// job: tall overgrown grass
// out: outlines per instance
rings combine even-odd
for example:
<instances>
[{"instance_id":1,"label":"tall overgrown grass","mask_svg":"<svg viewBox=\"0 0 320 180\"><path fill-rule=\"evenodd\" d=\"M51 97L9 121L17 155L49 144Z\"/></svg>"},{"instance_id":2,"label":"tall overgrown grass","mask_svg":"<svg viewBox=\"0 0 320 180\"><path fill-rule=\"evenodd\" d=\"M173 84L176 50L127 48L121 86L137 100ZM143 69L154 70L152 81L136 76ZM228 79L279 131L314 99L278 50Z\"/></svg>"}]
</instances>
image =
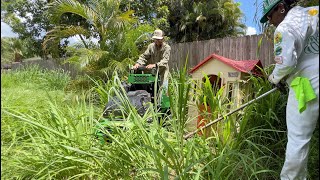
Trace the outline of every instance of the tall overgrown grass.
<instances>
[{"instance_id":1,"label":"tall overgrown grass","mask_svg":"<svg viewBox=\"0 0 320 180\"><path fill-rule=\"evenodd\" d=\"M285 127L285 113L286 94L274 93L244 109L241 115L233 115L227 118L219 124L221 134L213 133L210 137L197 136L184 141L183 136L186 132L186 123L191 119L187 116L191 79L187 76L186 67L170 79L169 89L171 106L171 115L165 119L171 126L163 127L157 121L159 114L156 107L151 104L146 114L142 118L129 102L121 85L121 81L117 76L105 83L100 80L94 80L94 88L82 93L75 94L64 90L69 80L68 73L46 71L35 68L26 69L21 71L1 75L1 126L1 179L278 179L283 161L286 138ZM125 104L120 110L127 115L123 117L126 122L130 122L134 125L124 129L116 126L111 133L97 123L104 120L101 115L105 104L113 96L117 96ZM254 96L258 96L271 89L270 84L263 78L252 77ZM314 144L319 140L312 139L310 165L316 165L319 147ZM110 138L111 142L101 143L95 135L97 127ZM211 104L217 105L219 93L211 92L207 88L206 95L212 100ZM310 179L320 176L315 168L310 168ZM224 104L219 105L219 114L226 112ZM240 131L235 130L235 120L240 124ZM153 119L153 123L147 123L147 119Z\"/></svg>"}]
</instances>

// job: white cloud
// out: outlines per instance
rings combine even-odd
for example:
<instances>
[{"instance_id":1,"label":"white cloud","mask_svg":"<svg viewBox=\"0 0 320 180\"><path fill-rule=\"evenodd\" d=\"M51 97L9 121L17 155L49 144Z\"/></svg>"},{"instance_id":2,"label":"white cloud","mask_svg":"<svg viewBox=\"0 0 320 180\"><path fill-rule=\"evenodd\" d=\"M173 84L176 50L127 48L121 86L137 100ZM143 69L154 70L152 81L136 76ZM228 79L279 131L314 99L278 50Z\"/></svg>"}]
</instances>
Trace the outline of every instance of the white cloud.
<instances>
[{"instance_id":1,"label":"white cloud","mask_svg":"<svg viewBox=\"0 0 320 180\"><path fill-rule=\"evenodd\" d=\"M80 35L76 35L76 36L69 37L68 40L70 43L70 45L74 45L73 44L81 42L81 40L79 36ZM94 38L92 38L86 39L84 36L85 41L93 41L94 43L98 43L98 39Z\"/></svg>"},{"instance_id":2,"label":"white cloud","mask_svg":"<svg viewBox=\"0 0 320 180\"><path fill-rule=\"evenodd\" d=\"M70 45L72 45L81 41L79 36L77 35L75 36L69 37L67 40L69 41Z\"/></svg>"},{"instance_id":3,"label":"white cloud","mask_svg":"<svg viewBox=\"0 0 320 180\"><path fill-rule=\"evenodd\" d=\"M257 34L257 30L253 27L249 27L251 26L247 27L246 31L246 35L252 35Z\"/></svg>"},{"instance_id":4,"label":"white cloud","mask_svg":"<svg viewBox=\"0 0 320 180\"><path fill-rule=\"evenodd\" d=\"M3 22L1 22L1 37L18 37L18 35L12 31L12 28L7 24Z\"/></svg>"}]
</instances>

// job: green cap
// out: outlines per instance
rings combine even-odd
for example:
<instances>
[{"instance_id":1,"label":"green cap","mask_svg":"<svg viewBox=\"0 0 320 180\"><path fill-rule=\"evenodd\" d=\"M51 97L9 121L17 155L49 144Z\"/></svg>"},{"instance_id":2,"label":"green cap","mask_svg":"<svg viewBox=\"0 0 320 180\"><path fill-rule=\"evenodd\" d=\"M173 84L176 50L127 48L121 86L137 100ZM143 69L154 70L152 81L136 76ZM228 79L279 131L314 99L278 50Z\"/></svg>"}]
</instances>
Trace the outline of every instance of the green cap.
<instances>
[{"instance_id":1,"label":"green cap","mask_svg":"<svg viewBox=\"0 0 320 180\"><path fill-rule=\"evenodd\" d=\"M268 21L267 17L266 16L273 7L275 7L275 5L276 5L282 0L264 0L263 3L263 16L260 20L260 23L264 23Z\"/></svg>"}]
</instances>

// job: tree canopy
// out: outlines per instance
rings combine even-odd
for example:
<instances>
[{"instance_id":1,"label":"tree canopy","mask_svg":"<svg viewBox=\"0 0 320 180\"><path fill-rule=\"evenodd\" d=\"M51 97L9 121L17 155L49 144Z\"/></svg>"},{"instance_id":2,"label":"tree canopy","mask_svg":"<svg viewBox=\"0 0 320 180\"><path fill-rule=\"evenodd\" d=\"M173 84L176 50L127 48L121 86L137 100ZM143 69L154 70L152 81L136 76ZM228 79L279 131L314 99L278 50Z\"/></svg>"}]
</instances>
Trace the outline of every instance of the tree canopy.
<instances>
[{"instance_id":1,"label":"tree canopy","mask_svg":"<svg viewBox=\"0 0 320 180\"><path fill-rule=\"evenodd\" d=\"M201 0L195 1L183 0L181 1L175 1L171 4L170 9L169 21L170 27L169 35L176 38L175 39L176 42L185 42L203 40L226 37L227 36L233 36L244 35L246 26L240 21L243 15L239 7L240 3L234 3L233 0L225 0L207 1Z\"/></svg>"},{"instance_id":2,"label":"tree canopy","mask_svg":"<svg viewBox=\"0 0 320 180\"><path fill-rule=\"evenodd\" d=\"M1 20L6 23L12 28L13 32L17 33L20 39L30 41L27 45L29 50L31 54L42 56L43 55L42 46L43 38L46 32L53 27L48 18L48 14L46 6L48 2L43 0L36 0L32 1L28 0L1 0Z\"/></svg>"},{"instance_id":3,"label":"tree canopy","mask_svg":"<svg viewBox=\"0 0 320 180\"><path fill-rule=\"evenodd\" d=\"M218 38L229 36L233 36L244 35L246 26L240 21L243 15L239 7L240 3L236 3L232 0L221 0L211 1L199 0L195 1L187 0L159 0L155 1L153 0L135 1L125 0L124 2L129 5L124 7L128 9L129 8L134 10L136 15L141 23L149 23L155 27L163 29L173 42L185 42Z\"/></svg>"},{"instance_id":4,"label":"tree canopy","mask_svg":"<svg viewBox=\"0 0 320 180\"><path fill-rule=\"evenodd\" d=\"M231 0L217 0L213 1L197 0L106 0L7 0L1 0L2 5L1 10L1 19L12 27L13 31L18 34L20 39L28 41L26 45L30 51L35 55L42 55L49 53L56 58L66 57L73 62L77 62L89 70L105 70L106 66L115 69L124 69L124 66L133 62L144 49L150 41L150 36L154 29L159 28L163 30L171 42L185 42L205 40L230 36L239 36L244 35L246 26L242 22L243 15L239 7L241 5ZM72 47L67 39L73 37L79 37L81 41Z\"/></svg>"}]
</instances>

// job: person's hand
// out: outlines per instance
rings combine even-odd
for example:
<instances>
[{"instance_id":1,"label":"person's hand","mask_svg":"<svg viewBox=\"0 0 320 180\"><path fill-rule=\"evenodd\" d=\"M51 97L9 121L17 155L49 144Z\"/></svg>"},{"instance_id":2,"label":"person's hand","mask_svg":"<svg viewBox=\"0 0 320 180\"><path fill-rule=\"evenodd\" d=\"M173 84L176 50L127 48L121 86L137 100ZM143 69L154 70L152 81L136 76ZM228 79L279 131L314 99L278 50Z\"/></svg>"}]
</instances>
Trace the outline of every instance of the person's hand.
<instances>
[{"instance_id":1,"label":"person's hand","mask_svg":"<svg viewBox=\"0 0 320 180\"><path fill-rule=\"evenodd\" d=\"M137 63L131 68L135 70L141 65L138 63Z\"/></svg>"},{"instance_id":2,"label":"person's hand","mask_svg":"<svg viewBox=\"0 0 320 180\"><path fill-rule=\"evenodd\" d=\"M272 74L268 76L268 81L272 83L273 84L277 84L277 82L275 82L273 74Z\"/></svg>"},{"instance_id":3,"label":"person's hand","mask_svg":"<svg viewBox=\"0 0 320 180\"><path fill-rule=\"evenodd\" d=\"M280 92L284 94L287 93L286 88L286 86L284 82L282 81L276 82L274 79L273 75L271 74L268 78L269 82L270 81L272 85L272 87L277 87L277 88Z\"/></svg>"},{"instance_id":4,"label":"person's hand","mask_svg":"<svg viewBox=\"0 0 320 180\"><path fill-rule=\"evenodd\" d=\"M156 67L156 64L149 64L145 67L148 69L151 69Z\"/></svg>"},{"instance_id":5,"label":"person's hand","mask_svg":"<svg viewBox=\"0 0 320 180\"><path fill-rule=\"evenodd\" d=\"M273 84L273 86L278 88L278 89L281 93L286 94L287 93L286 88L286 87L285 83L284 83L280 81L279 83L275 84Z\"/></svg>"}]
</instances>

